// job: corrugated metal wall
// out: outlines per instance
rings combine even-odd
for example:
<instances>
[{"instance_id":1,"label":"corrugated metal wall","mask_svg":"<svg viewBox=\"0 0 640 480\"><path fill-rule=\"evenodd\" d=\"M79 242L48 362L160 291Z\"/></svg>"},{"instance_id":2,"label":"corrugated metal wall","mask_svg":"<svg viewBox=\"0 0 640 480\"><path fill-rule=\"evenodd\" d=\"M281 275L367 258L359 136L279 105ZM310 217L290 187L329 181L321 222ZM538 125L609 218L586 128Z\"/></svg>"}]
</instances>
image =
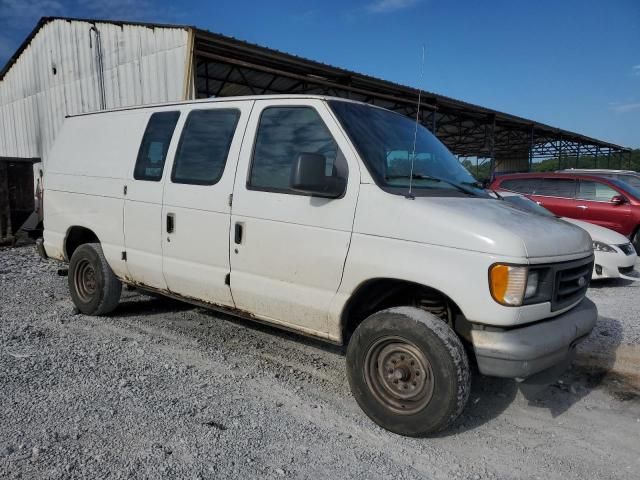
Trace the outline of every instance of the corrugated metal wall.
<instances>
[{"instance_id":1,"label":"corrugated metal wall","mask_svg":"<svg viewBox=\"0 0 640 480\"><path fill-rule=\"evenodd\" d=\"M60 20L53 20L43 26L0 83L0 156L41 157L46 167L46 155L65 116L99 110L103 99L106 108L110 108L182 100L184 95L185 69L191 60L188 50L189 32L182 28L151 27L107 23ZM99 33L102 56L103 83L99 77L100 66L96 54L98 46L96 32L91 30L94 24Z\"/></svg>"}]
</instances>

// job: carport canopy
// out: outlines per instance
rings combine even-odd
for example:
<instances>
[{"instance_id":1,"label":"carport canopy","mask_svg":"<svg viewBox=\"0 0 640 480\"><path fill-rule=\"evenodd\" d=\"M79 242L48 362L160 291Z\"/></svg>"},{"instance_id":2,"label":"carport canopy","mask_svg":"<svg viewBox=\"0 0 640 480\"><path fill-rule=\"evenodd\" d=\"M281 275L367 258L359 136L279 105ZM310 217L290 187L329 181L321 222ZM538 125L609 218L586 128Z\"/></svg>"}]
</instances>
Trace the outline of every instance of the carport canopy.
<instances>
[{"instance_id":1,"label":"carport canopy","mask_svg":"<svg viewBox=\"0 0 640 480\"><path fill-rule=\"evenodd\" d=\"M416 118L419 89L375 78L199 29L194 29L194 66L195 94L197 98L286 93L331 95L371 103ZM503 162L515 163L526 171L536 159L573 156L576 163L581 156L605 156L622 165L626 157L630 158L631 149L517 116L472 104L434 93L423 91L419 117L422 124L436 134L452 152L460 157L472 157L490 159L494 167Z\"/></svg>"}]
</instances>

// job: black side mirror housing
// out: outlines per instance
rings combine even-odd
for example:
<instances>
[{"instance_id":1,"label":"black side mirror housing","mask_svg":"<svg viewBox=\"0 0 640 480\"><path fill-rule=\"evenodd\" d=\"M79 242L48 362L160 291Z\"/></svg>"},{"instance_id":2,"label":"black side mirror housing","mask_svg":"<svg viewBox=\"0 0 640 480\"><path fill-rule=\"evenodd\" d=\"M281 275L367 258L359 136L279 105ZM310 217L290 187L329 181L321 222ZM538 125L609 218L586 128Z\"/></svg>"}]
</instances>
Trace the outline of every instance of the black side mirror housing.
<instances>
[{"instance_id":1,"label":"black side mirror housing","mask_svg":"<svg viewBox=\"0 0 640 480\"><path fill-rule=\"evenodd\" d=\"M325 156L317 153L301 153L296 159L292 167L290 181L290 186L292 190L314 196L328 198L338 198L344 195L347 183L346 179L338 176L326 176L327 164L327 160Z\"/></svg>"},{"instance_id":2,"label":"black side mirror housing","mask_svg":"<svg viewBox=\"0 0 640 480\"><path fill-rule=\"evenodd\" d=\"M610 199L610 203L614 204L615 205L621 205L625 204L627 200L626 199L624 196L620 195L615 195Z\"/></svg>"}]
</instances>

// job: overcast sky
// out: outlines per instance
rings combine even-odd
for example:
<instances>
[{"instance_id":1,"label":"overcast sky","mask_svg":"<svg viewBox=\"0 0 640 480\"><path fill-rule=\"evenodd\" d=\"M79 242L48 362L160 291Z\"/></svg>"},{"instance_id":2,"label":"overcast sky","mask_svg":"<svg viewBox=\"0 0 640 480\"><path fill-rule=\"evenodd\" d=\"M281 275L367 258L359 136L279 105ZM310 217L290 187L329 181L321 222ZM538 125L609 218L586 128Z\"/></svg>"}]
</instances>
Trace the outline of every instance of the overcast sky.
<instances>
[{"instance_id":1,"label":"overcast sky","mask_svg":"<svg viewBox=\"0 0 640 480\"><path fill-rule=\"evenodd\" d=\"M41 16L65 16L122 19L188 24L349 69L515 114L626 146L640 148L640 0L554 0L519 1L509 0L459 1L414 0L302 1L180 0L0 0L0 65L4 65ZM427 48L424 81L419 85L421 44Z\"/></svg>"}]
</instances>

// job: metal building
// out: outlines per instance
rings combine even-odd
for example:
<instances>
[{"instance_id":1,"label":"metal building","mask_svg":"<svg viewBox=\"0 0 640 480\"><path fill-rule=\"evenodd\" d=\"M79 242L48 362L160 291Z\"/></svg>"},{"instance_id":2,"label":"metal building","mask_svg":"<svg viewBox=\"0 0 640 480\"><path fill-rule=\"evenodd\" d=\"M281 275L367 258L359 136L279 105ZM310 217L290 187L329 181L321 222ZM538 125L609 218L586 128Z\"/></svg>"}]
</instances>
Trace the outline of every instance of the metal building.
<instances>
[{"instance_id":1,"label":"metal building","mask_svg":"<svg viewBox=\"0 0 640 480\"><path fill-rule=\"evenodd\" d=\"M306 59L189 26L52 17L41 19L0 73L0 157L19 159L41 158L45 183L47 153L65 116L103 109L206 97L254 94L292 93L327 94L369 102L415 117L418 93L416 89ZM537 158L577 158L589 155L607 159L607 166L623 165L631 151L621 146L512 115L429 92L424 92L420 119L458 156L488 159L496 171L526 171Z\"/></svg>"},{"instance_id":2,"label":"metal building","mask_svg":"<svg viewBox=\"0 0 640 480\"><path fill-rule=\"evenodd\" d=\"M186 28L149 28L136 25L43 18L0 73L0 156L13 157L42 157L46 168L46 155L65 116L108 108L185 99L185 70L190 64L187 51L190 33Z\"/></svg>"}]
</instances>

